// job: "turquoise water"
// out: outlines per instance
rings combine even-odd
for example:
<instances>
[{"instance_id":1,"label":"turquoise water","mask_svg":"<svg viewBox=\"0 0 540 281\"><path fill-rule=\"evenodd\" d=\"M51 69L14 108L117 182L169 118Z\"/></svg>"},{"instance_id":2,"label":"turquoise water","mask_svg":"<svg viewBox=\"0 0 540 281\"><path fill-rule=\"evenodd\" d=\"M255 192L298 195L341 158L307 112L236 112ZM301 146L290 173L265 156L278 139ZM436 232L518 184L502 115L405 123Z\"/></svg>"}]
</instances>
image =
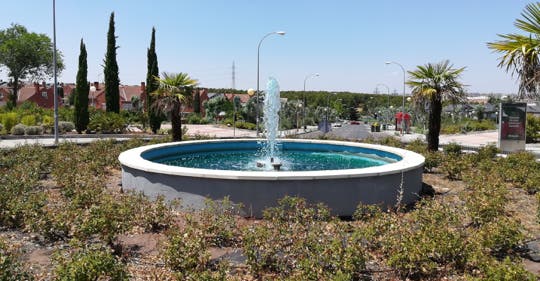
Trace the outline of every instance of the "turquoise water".
<instances>
[{"instance_id":1,"label":"turquoise water","mask_svg":"<svg viewBox=\"0 0 540 281\"><path fill-rule=\"evenodd\" d=\"M394 162L397 160L374 156L374 158L358 153L343 151L330 152L326 151L284 150L276 152L275 162L279 162L283 163L281 171L309 171L350 169L363 168L382 165ZM152 159L152 161L164 164L183 167L222 170L261 171L273 169L270 163L270 159L263 159L259 152L251 150L226 150L222 151L213 151L190 153L180 153ZM263 163L263 167L258 167L257 162Z\"/></svg>"}]
</instances>

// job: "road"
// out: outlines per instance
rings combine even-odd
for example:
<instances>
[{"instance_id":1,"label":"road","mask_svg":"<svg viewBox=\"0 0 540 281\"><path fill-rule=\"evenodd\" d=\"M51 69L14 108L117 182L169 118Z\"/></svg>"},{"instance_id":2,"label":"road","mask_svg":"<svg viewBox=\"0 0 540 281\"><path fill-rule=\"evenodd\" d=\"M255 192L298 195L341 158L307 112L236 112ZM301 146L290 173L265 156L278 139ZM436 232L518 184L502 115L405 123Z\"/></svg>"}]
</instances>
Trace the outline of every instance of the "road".
<instances>
[{"instance_id":1,"label":"road","mask_svg":"<svg viewBox=\"0 0 540 281\"><path fill-rule=\"evenodd\" d=\"M331 131L327 135L328 137L333 138L340 138L354 140L359 140L367 138L370 134L370 126L366 124L350 125L352 124L343 124L343 127L333 127ZM317 138L323 135L323 133L319 131L315 131L313 132L300 135L298 137L305 138Z\"/></svg>"}]
</instances>

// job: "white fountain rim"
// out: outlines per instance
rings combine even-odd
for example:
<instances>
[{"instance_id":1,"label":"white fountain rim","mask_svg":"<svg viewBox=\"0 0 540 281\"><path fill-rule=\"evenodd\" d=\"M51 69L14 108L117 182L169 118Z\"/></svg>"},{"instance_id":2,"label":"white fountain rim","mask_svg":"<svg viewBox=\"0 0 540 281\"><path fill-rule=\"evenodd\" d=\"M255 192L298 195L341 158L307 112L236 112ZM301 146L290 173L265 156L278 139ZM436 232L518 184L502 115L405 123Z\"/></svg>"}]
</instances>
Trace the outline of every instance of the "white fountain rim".
<instances>
[{"instance_id":1,"label":"white fountain rim","mask_svg":"<svg viewBox=\"0 0 540 281\"><path fill-rule=\"evenodd\" d=\"M190 141L167 143L143 146L131 149L121 153L119 159L122 166L151 173L164 174L177 176L239 180L310 180L344 178L355 178L379 176L409 171L423 166L425 159L422 155L414 152L398 148L373 144L339 141L335 141L308 139L279 139L278 142L320 143L320 144L341 145L374 149L392 153L402 157L402 160L384 165L357 169L306 171L242 171L202 169L173 166L161 164L144 159L141 155L145 152L154 149L180 145L220 142L242 142L267 141L264 139L214 139L210 140L204 140Z\"/></svg>"}]
</instances>

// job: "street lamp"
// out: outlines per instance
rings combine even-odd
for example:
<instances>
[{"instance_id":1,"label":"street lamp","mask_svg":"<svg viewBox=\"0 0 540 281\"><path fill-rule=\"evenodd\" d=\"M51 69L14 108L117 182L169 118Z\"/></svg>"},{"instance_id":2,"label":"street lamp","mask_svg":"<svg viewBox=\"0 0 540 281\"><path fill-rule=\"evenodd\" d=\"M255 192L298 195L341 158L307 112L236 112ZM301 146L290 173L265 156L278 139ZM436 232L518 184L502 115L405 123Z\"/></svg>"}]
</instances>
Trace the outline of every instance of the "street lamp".
<instances>
[{"instance_id":1,"label":"street lamp","mask_svg":"<svg viewBox=\"0 0 540 281\"><path fill-rule=\"evenodd\" d=\"M273 34L284 35L285 35L285 31L275 31L269 33L262 37L258 44L257 57L257 79L256 100L256 130L257 138L259 135L259 75L260 55L260 48L262 43L265 38Z\"/></svg>"},{"instance_id":2,"label":"street lamp","mask_svg":"<svg viewBox=\"0 0 540 281\"><path fill-rule=\"evenodd\" d=\"M388 64L395 64L399 66L402 69L403 73L403 93L402 110L401 129L401 133L403 136L405 127L404 128L405 122L405 92L406 76L406 72L403 66L400 64L396 62L392 61L389 61L385 63Z\"/></svg>"},{"instance_id":3,"label":"street lamp","mask_svg":"<svg viewBox=\"0 0 540 281\"><path fill-rule=\"evenodd\" d=\"M317 77L321 76L317 73L313 73L315 74L310 74L306 76L304 80L303 95L303 100L302 98L303 106L303 114L302 112L303 118L302 120L304 129L305 130L307 129L307 125L305 123L306 113L305 111L307 106L306 102L306 83L309 78L313 77Z\"/></svg>"},{"instance_id":4,"label":"street lamp","mask_svg":"<svg viewBox=\"0 0 540 281\"><path fill-rule=\"evenodd\" d=\"M53 0L53 66L54 86L54 90L53 94L54 100L54 142L56 146L58 143L58 129L59 131L58 124L58 100L57 77L57 63L56 59L57 55L56 46L56 28L55 5L55 0Z\"/></svg>"}]
</instances>

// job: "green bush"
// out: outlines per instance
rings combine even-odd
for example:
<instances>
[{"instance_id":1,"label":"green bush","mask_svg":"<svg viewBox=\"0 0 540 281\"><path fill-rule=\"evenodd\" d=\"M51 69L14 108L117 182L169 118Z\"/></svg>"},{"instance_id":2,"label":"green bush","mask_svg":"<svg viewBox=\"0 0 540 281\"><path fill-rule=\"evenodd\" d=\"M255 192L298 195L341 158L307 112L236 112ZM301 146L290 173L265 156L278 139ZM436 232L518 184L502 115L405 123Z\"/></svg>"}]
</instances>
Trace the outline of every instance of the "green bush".
<instances>
[{"instance_id":1,"label":"green bush","mask_svg":"<svg viewBox=\"0 0 540 281\"><path fill-rule=\"evenodd\" d=\"M9 250L5 242L0 238L0 280L5 281L33 280L32 275L25 271L22 267L22 264L18 260L17 256Z\"/></svg>"},{"instance_id":2,"label":"green bush","mask_svg":"<svg viewBox=\"0 0 540 281\"><path fill-rule=\"evenodd\" d=\"M0 116L0 120L3 124L4 128L6 132L11 132L12 128L17 124L17 120L18 118L17 113L13 112L7 112L9 113L1 114Z\"/></svg>"},{"instance_id":3,"label":"green bush","mask_svg":"<svg viewBox=\"0 0 540 281\"><path fill-rule=\"evenodd\" d=\"M526 142L529 143L536 142L540 137L540 117L538 117L532 114L527 114L526 125Z\"/></svg>"},{"instance_id":4,"label":"green bush","mask_svg":"<svg viewBox=\"0 0 540 281\"><path fill-rule=\"evenodd\" d=\"M52 116L48 115L44 115L42 118L42 120L41 124L45 132L52 132L54 125L54 119Z\"/></svg>"},{"instance_id":5,"label":"green bush","mask_svg":"<svg viewBox=\"0 0 540 281\"><path fill-rule=\"evenodd\" d=\"M39 126L27 126L25 129L25 134L28 135L39 135L43 134L43 127Z\"/></svg>"},{"instance_id":6,"label":"green bush","mask_svg":"<svg viewBox=\"0 0 540 281\"><path fill-rule=\"evenodd\" d=\"M21 118L21 123L27 126L35 126L37 124L36 117L36 116L32 114L33 115L26 115Z\"/></svg>"},{"instance_id":7,"label":"green bush","mask_svg":"<svg viewBox=\"0 0 540 281\"><path fill-rule=\"evenodd\" d=\"M462 148L463 147L459 144L454 142L451 142L444 147L444 152L449 155L457 155L461 154Z\"/></svg>"},{"instance_id":8,"label":"green bush","mask_svg":"<svg viewBox=\"0 0 540 281\"><path fill-rule=\"evenodd\" d=\"M11 133L13 135L24 135L25 133L26 126L22 124L18 124L13 127L12 126Z\"/></svg>"},{"instance_id":9,"label":"green bush","mask_svg":"<svg viewBox=\"0 0 540 281\"><path fill-rule=\"evenodd\" d=\"M490 280L505 281L514 281L518 280L523 281L534 281L538 279L524 268L521 263L517 262L513 262L508 256L503 261L491 260L481 265L480 270L479 276L474 276L468 279L472 281Z\"/></svg>"},{"instance_id":10,"label":"green bush","mask_svg":"<svg viewBox=\"0 0 540 281\"><path fill-rule=\"evenodd\" d=\"M111 252L109 248L105 246L96 245L92 245L80 249L76 249L74 252L61 254L56 256L56 261L58 264L54 272L56 277L55 280L66 281L76 280L81 281L106 280L128 280L129 277L126 266L119 261Z\"/></svg>"},{"instance_id":11,"label":"green bush","mask_svg":"<svg viewBox=\"0 0 540 281\"><path fill-rule=\"evenodd\" d=\"M401 276L415 279L421 279L436 276L445 270L449 270L448 266L461 267L466 263L465 233L461 227L461 221L457 212L446 205L433 200L428 200L421 203L411 214L411 219L402 221L398 227L394 228L384 242L384 249L388 259L388 264L397 269Z\"/></svg>"},{"instance_id":12,"label":"green bush","mask_svg":"<svg viewBox=\"0 0 540 281\"><path fill-rule=\"evenodd\" d=\"M75 126L73 122L67 121L59 121L58 124L58 128L59 132L64 133L72 132L75 128Z\"/></svg>"},{"instance_id":13,"label":"green bush","mask_svg":"<svg viewBox=\"0 0 540 281\"><path fill-rule=\"evenodd\" d=\"M197 222L196 223L189 215L186 219L186 225L182 230L178 229L172 229L167 234L167 239L165 248L162 254L167 267L183 275L181 279L185 281L185 277L196 272L203 272L210 258L210 255L208 251L208 245L206 242L205 235Z\"/></svg>"},{"instance_id":14,"label":"green bush","mask_svg":"<svg viewBox=\"0 0 540 281\"><path fill-rule=\"evenodd\" d=\"M237 122L236 124L236 128L243 129L251 130L255 130L256 128L256 124L248 122L241 121L243 122Z\"/></svg>"},{"instance_id":15,"label":"green bush","mask_svg":"<svg viewBox=\"0 0 540 281\"><path fill-rule=\"evenodd\" d=\"M187 119L187 123L190 124L206 124L208 123L207 119L203 118L198 114L191 114Z\"/></svg>"},{"instance_id":16,"label":"green bush","mask_svg":"<svg viewBox=\"0 0 540 281\"><path fill-rule=\"evenodd\" d=\"M120 133L124 130L127 125L123 117L119 114L112 112L106 112L96 111L96 113L91 116L88 128L91 131L102 133Z\"/></svg>"}]
</instances>

